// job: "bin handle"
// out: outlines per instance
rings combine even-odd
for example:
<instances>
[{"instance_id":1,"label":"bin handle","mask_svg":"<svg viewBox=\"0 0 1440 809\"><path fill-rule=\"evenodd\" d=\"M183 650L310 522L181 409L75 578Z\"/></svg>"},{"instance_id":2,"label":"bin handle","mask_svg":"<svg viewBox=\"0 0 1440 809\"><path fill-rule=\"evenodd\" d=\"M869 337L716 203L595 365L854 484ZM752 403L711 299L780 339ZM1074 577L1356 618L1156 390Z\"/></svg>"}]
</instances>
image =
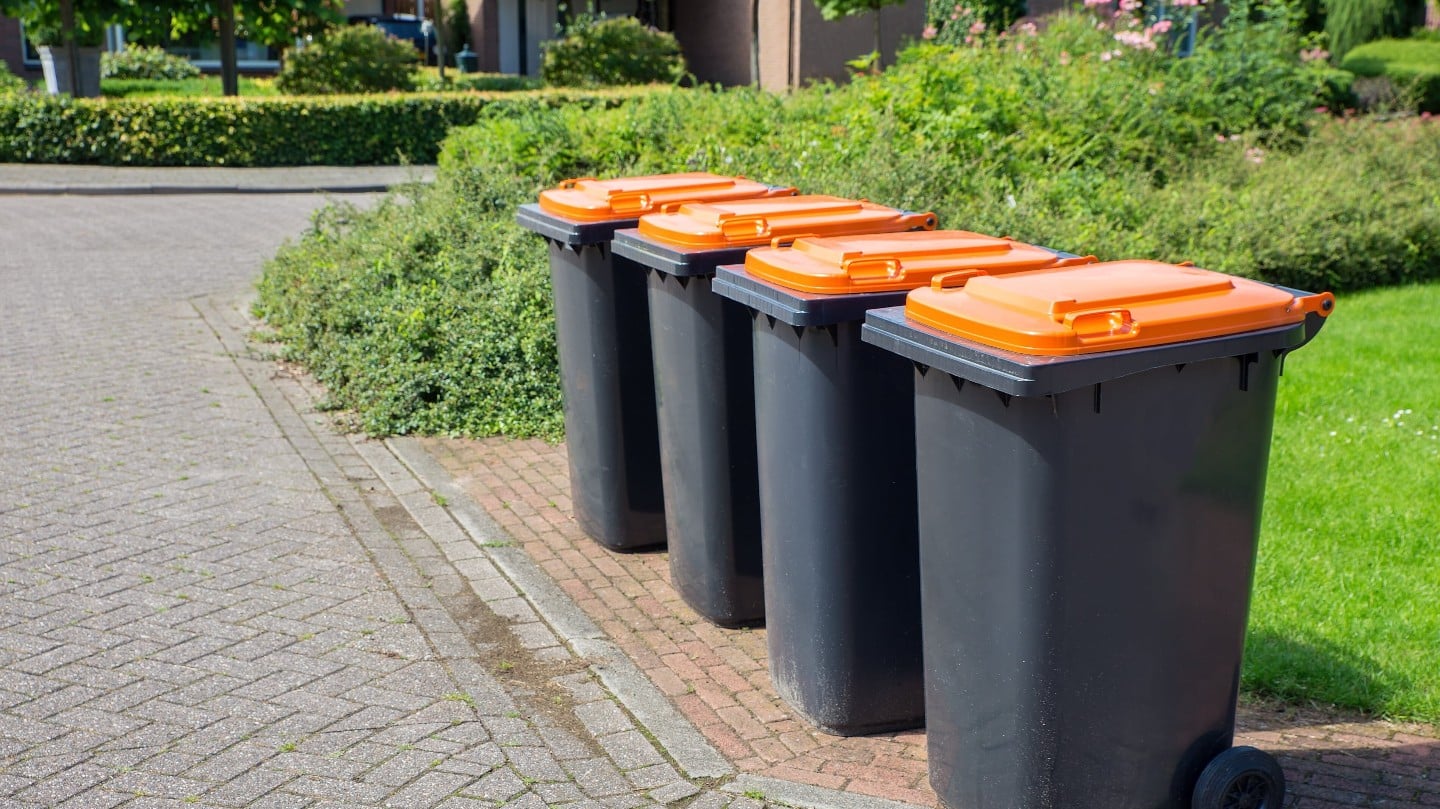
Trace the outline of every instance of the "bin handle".
<instances>
[{"instance_id":1,"label":"bin handle","mask_svg":"<svg viewBox=\"0 0 1440 809\"><path fill-rule=\"evenodd\" d=\"M842 263L842 268L848 276L850 280L858 284L881 283L899 280L905 278L905 272L901 261L896 257L873 256L846 260Z\"/></svg>"},{"instance_id":2,"label":"bin handle","mask_svg":"<svg viewBox=\"0 0 1440 809\"><path fill-rule=\"evenodd\" d=\"M719 223L722 234L729 239L752 239L768 237L770 233L770 224L764 216L758 215L728 217Z\"/></svg>"},{"instance_id":3,"label":"bin handle","mask_svg":"<svg viewBox=\"0 0 1440 809\"><path fill-rule=\"evenodd\" d=\"M1062 318L1062 322L1071 329L1079 342L1086 345L1128 341L1135 339L1140 334L1140 326L1134 320L1129 310L1125 309L1106 310L1068 313Z\"/></svg>"},{"instance_id":4,"label":"bin handle","mask_svg":"<svg viewBox=\"0 0 1440 809\"><path fill-rule=\"evenodd\" d=\"M939 290L962 288L970 280L976 277L986 275L985 271L978 269L966 269L938 274L932 277L930 283L932 290Z\"/></svg>"},{"instance_id":5,"label":"bin handle","mask_svg":"<svg viewBox=\"0 0 1440 809\"><path fill-rule=\"evenodd\" d=\"M1299 311L1304 313L1305 335L1301 347L1317 335L1334 309L1335 301L1333 294L1329 292L1314 294L1292 289L1287 287L1277 287L1295 295L1295 299L1286 311Z\"/></svg>"},{"instance_id":6,"label":"bin handle","mask_svg":"<svg viewBox=\"0 0 1440 809\"><path fill-rule=\"evenodd\" d=\"M937 225L936 215L932 212L917 213L907 212L902 212L900 218L900 222L904 224L906 230L934 230Z\"/></svg>"},{"instance_id":7,"label":"bin handle","mask_svg":"<svg viewBox=\"0 0 1440 809\"><path fill-rule=\"evenodd\" d=\"M670 202L661 204L658 212L665 214L673 214L679 211L681 207L686 203L683 202Z\"/></svg>"},{"instance_id":8,"label":"bin handle","mask_svg":"<svg viewBox=\"0 0 1440 809\"><path fill-rule=\"evenodd\" d=\"M815 238L819 235L815 233L803 233L778 236L771 239L770 243L770 247L774 249L778 249L792 246L797 241L804 238Z\"/></svg>"},{"instance_id":9,"label":"bin handle","mask_svg":"<svg viewBox=\"0 0 1440 809\"><path fill-rule=\"evenodd\" d=\"M579 183L584 182L597 181L596 177L581 177L562 180L557 187L561 190L569 190L575 188Z\"/></svg>"},{"instance_id":10,"label":"bin handle","mask_svg":"<svg viewBox=\"0 0 1440 809\"><path fill-rule=\"evenodd\" d=\"M608 200L611 211L618 214L644 212L650 210L653 205L649 194L644 192L623 192L611 195Z\"/></svg>"},{"instance_id":11,"label":"bin handle","mask_svg":"<svg viewBox=\"0 0 1440 809\"><path fill-rule=\"evenodd\" d=\"M1077 256L1059 259L1056 263L1050 266L1057 268L1084 265L1094 263L1098 260L1096 256L1091 255L1085 256Z\"/></svg>"}]
</instances>

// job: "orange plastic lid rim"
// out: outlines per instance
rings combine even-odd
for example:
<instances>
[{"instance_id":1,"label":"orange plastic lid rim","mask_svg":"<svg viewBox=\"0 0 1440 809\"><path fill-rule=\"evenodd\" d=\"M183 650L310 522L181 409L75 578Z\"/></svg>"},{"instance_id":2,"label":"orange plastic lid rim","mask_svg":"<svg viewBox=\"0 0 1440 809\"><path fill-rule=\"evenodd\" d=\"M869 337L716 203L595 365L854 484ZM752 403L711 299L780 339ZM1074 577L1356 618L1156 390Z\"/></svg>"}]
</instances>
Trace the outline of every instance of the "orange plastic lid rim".
<instances>
[{"instance_id":1,"label":"orange plastic lid rim","mask_svg":"<svg viewBox=\"0 0 1440 809\"><path fill-rule=\"evenodd\" d=\"M949 334L1001 349L1029 355L1066 356L1162 345L1301 323L1309 312L1328 317L1335 300L1329 292L1298 297L1292 292L1263 283L1187 266L1136 260L1047 269L1011 275L932 279L931 286L914 289L907 297L906 318Z\"/></svg>"},{"instance_id":2,"label":"orange plastic lid rim","mask_svg":"<svg viewBox=\"0 0 1440 809\"><path fill-rule=\"evenodd\" d=\"M1094 256L1063 258L1049 250L1009 239L956 230L936 230L911 232L796 238L788 248L779 238L769 246L749 251L744 265L748 274L781 287L815 294L845 294L863 292L905 291L929 284L939 276L954 284L958 278L986 274L1001 274L1093 262Z\"/></svg>"},{"instance_id":3,"label":"orange plastic lid rim","mask_svg":"<svg viewBox=\"0 0 1440 809\"><path fill-rule=\"evenodd\" d=\"M642 236L663 244L692 249L718 249L771 244L774 239L828 234L893 232L918 229L933 230L936 221L934 213L913 213L869 202L822 195L794 196L686 203L666 212L645 215L639 221L639 230Z\"/></svg>"},{"instance_id":4,"label":"orange plastic lid rim","mask_svg":"<svg viewBox=\"0 0 1440 809\"><path fill-rule=\"evenodd\" d=\"M690 201L721 200L793 195L796 189L789 187L774 187L740 177L732 177L702 172L692 172L609 179L579 178L565 180L556 187L542 192L539 199L540 208L547 213L576 221L595 222L633 219Z\"/></svg>"}]
</instances>

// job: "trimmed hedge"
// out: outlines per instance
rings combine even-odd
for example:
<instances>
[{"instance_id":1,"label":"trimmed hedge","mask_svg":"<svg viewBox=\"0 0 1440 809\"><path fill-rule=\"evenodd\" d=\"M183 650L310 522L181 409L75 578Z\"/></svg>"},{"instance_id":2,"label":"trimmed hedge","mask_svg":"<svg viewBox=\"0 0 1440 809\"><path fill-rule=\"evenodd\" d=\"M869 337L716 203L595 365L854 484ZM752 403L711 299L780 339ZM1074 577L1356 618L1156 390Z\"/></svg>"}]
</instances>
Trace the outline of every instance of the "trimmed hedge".
<instances>
[{"instance_id":1,"label":"trimmed hedge","mask_svg":"<svg viewBox=\"0 0 1440 809\"><path fill-rule=\"evenodd\" d=\"M1414 101L1422 111L1440 112L1440 41L1421 39L1398 40L1387 39L1364 44L1349 51L1343 59L1342 68L1360 77L1386 77L1400 93L1413 93Z\"/></svg>"},{"instance_id":2,"label":"trimmed hedge","mask_svg":"<svg viewBox=\"0 0 1440 809\"><path fill-rule=\"evenodd\" d=\"M542 91L496 94L404 94L318 98L292 97L258 99L172 98L86 100L29 95L0 98L0 162L165 166L382 165L435 162L441 142L452 127L468 125L489 117L502 117L561 106L610 107L653 90L609 91Z\"/></svg>"}]
</instances>

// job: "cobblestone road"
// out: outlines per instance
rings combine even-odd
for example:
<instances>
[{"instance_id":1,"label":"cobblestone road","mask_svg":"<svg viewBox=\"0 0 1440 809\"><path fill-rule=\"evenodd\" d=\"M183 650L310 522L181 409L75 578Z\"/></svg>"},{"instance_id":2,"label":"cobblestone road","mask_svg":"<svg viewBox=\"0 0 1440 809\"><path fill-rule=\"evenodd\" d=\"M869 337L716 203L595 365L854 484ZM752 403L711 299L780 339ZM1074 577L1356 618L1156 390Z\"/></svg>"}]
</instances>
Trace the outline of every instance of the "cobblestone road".
<instances>
[{"instance_id":1,"label":"cobblestone road","mask_svg":"<svg viewBox=\"0 0 1440 809\"><path fill-rule=\"evenodd\" d=\"M524 807L545 805L758 807L761 802L688 780L498 574L484 554L383 445L339 436L314 412L305 386L247 348L237 302L276 245L302 229L318 196L8 197L0 203L0 807L271 806Z\"/></svg>"}]
</instances>

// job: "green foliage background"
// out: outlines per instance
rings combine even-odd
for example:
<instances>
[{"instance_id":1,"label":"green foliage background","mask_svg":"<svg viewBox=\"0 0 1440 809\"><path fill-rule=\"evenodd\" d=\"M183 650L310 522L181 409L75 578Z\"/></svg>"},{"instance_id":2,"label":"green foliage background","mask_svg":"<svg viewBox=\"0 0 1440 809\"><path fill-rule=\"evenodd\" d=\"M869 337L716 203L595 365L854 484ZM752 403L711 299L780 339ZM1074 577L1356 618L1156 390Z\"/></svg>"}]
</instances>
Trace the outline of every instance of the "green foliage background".
<instances>
[{"instance_id":1,"label":"green foliage background","mask_svg":"<svg viewBox=\"0 0 1440 809\"><path fill-rule=\"evenodd\" d=\"M433 162L450 127L472 124L488 113L510 114L565 105L586 109L623 103L629 96L625 91L546 91L535 92L248 98L128 98L97 100L58 98L33 94L0 97L0 162L26 162L153 166L198 166L383 165Z\"/></svg>"},{"instance_id":2,"label":"green foliage background","mask_svg":"<svg viewBox=\"0 0 1440 809\"><path fill-rule=\"evenodd\" d=\"M649 28L633 17L625 16L606 18L580 14L568 25L563 37L545 42L543 46L541 74L546 83L555 86L588 87L654 83L677 83L686 76L686 67L678 42L672 34Z\"/></svg>"},{"instance_id":3,"label":"green foliage background","mask_svg":"<svg viewBox=\"0 0 1440 809\"><path fill-rule=\"evenodd\" d=\"M375 93L412 89L420 56L411 44L394 38L377 27L368 25L351 25L332 29L316 42L288 56L276 81L276 86L283 94L302 95Z\"/></svg>"}]
</instances>

